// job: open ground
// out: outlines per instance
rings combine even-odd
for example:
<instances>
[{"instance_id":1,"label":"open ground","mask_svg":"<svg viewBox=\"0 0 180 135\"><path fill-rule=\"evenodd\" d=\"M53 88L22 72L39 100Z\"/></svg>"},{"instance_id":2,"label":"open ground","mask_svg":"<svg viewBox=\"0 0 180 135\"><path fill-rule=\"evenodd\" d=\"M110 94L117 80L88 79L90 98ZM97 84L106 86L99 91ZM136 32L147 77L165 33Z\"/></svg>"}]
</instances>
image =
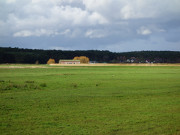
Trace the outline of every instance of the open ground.
<instances>
[{"instance_id":1,"label":"open ground","mask_svg":"<svg viewBox=\"0 0 180 135\"><path fill-rule=\"evenodd\" d=\"M95 64L90 64L94 66L82 65L75 65L71 66L63 65L50 66L46 65L0 65L0 128L1 134L51 134L49 135L57 134L78 135L82 134L97 135L134 134L146 134L151 135L158 134L173 135L180 134L180 68L179 64L167 65L160 64L156 65L149 65L149 66L141 64L139 66L135 65L112 65L104 66L104 64L97 65Z\"/></svg>"},{"instance_id":2,"label":"open ground","mask_svg":"<svg viewBox=\"0 0 180 135\"><path fill-rule=\"evenodd\" d=\"M87 66L87 67L92 66L180 66L180 63L118 63L120 64L114 63L109 64L111 63L106 64L108 63L101 63L85 64L59 64L55 63L57 64L52 64L48 65L42 64L37 65L31 64L0 64L0 68L49 68L62 67L60 68L65 67L76 67L74 66L78 67Z\"/></svg>"}]
</instances>

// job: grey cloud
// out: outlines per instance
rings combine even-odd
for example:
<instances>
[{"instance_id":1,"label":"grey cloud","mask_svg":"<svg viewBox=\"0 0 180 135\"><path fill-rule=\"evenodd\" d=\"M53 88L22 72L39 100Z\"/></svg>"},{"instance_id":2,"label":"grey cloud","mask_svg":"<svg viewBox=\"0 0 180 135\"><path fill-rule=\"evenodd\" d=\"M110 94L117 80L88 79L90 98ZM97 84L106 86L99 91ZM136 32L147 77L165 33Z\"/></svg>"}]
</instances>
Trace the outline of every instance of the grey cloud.
<instances>
[{"instance_id":1,"label":"grey cloud","mask_svg":"<svg viewBox=\"0 0 180 135\"><path fill-rule=\"evenodd\" d=\"M6 1L0 1L0 46L24 47L29 48L43 48L51 49L49 48L78 49L108 49L112 51L155 50L180 50L179 38L180 30L180 0L132 0L87 0L55 0L51 1L47 0L8 0Z\"/></svg>"}]
</instances>

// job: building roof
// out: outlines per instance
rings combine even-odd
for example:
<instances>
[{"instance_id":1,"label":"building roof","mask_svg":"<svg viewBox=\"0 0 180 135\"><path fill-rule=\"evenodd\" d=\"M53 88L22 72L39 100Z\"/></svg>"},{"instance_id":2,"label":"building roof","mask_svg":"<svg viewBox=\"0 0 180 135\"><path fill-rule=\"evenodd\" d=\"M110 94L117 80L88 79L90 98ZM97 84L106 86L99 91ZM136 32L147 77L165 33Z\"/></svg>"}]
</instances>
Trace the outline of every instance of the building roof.
<instances>
[{"instance_id":1,"label":"building roof","mask_svg":"<svg viewBox=\"0 0 180 135\"><path fill-rule=\"evenodd\" d=\"M60 60L61 62L65 62L63 61L67 62L65 61L72 62L70 61L76 62L80 62L80 60Z\"/></svg>"}]
</instances>

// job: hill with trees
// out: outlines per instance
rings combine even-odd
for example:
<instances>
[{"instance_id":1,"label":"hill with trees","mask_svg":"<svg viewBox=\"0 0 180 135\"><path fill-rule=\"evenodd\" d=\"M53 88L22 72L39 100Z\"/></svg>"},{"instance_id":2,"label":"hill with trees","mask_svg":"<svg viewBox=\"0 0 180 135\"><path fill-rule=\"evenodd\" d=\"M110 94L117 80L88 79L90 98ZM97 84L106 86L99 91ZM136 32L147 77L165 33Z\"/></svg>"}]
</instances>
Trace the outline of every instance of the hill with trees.
<instances>
[{"instance_id":1,"label":"hill with trees","mask_svg":"<svg viewBox=\"0 0 180 135\"><path fill-rule=\"evenodd\" d=\"M13 48L9 47L10 48L4 47L0 47L0 63L18 63L33 64L37 63L42 64L46 64L47 62L50 58L54 59L57 64L60 59L72 59L75 57L84 56L88 57L90 61L101 63L151 63L149 62L158 63L180 63L180 51L142 51L128 52L120 53L107 51L95 50L77 50L73 51L65 50L52 50L32 49Z\"/></svg>"}]
</instances>

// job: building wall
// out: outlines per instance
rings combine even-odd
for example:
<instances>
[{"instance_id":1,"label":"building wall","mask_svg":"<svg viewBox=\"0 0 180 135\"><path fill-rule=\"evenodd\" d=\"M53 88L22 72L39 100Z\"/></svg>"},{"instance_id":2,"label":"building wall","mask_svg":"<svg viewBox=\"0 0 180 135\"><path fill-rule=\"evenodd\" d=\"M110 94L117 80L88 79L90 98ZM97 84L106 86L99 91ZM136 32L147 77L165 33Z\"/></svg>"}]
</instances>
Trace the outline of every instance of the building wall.
<instances>
[{"instance_id":1,"label":"building wall","mask_svg":"<svg viewBox=\"0 0 180 135\"><path fill-rule=\"evenodd\" d=\"M61 61L60 64L80 64L80 62L78 61Z\"/></svg>"}]
</instances>

